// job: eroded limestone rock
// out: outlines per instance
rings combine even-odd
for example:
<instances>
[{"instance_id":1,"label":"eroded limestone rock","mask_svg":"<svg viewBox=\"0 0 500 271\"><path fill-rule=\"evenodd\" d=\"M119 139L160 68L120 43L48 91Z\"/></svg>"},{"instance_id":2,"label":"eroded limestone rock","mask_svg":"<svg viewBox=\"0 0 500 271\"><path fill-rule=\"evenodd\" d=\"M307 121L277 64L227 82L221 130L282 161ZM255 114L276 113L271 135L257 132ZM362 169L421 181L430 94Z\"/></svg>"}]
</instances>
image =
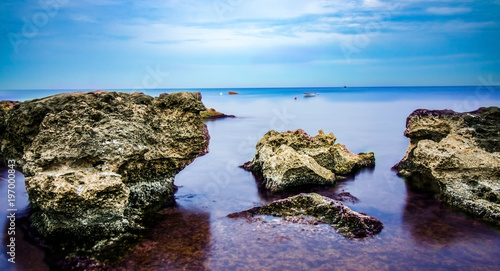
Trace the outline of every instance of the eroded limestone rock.
<instances>
[{"instance_id":1,"label":"eroded limestone rock","mask_svg":"<svg viewBox=\"0 0 500 271\"><path fill-rule=\"evenodd\" d=\"M205 109L199 93L175 93L155 98L139 93L130 94L100 91L63 94L24 102L3 113L3 132L0 136L2 156L6 159L15 159L25 175L25 181L31 207L33 211L32 222L48 245L59 251L87 255L106 260L109 253L119 254L118 250L126 247L123 242L134 239L135 234L144 227L143 221L152 213L172 202L174 190L174 176L197 157L208 151L208 133L199 113Z\"/></svg>"},{"instance_id":2,"label":"eroded limestone rock","mask_svg":"<svg viewBox=\"0 0 500 271\"><path fill-rule=\"evenodd\" d=\"M279 133L273 130L266 133L256 146L257 152L253 160L244 164L243 168L262 174L266 187L272 191L279 191L289 187L307 185L313 184L318 185L333 184L344 176L364 167L373 166L375 162L374 153L361 153L357 155L349 151L345 146L335 142L336 138L333 133L325 134L320 129L319 134L313 138L300 129L295 131L290 131Z\"/></svg>"},{"instance_id":3,"label":"eroded limestone rock","mask_svg":"<svg viewBox=\"0 0 500 271\"><path fill-rule=\"evenodd\" d=\"M414 111L407 119L405 135L411 139L406 155L395 167L401 176L406 176L414 185L426 188L431 188L438 194L439 198L451 205L494 224L500 225L500 107L489 107L466 113L459 113L449 110L438 110L434 111L422 109Z\"/></svg>"}]
</instances>

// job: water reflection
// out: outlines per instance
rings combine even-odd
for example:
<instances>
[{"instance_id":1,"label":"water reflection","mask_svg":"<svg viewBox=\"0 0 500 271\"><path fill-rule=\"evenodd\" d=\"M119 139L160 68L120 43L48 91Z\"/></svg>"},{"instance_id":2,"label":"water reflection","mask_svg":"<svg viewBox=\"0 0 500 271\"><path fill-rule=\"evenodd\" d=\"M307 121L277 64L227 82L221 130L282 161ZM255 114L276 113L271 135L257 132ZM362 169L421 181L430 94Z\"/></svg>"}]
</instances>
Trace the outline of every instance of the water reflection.
<instances>
[{"instance_id":1,"label":"water reflection","mask_svg":"<svg viewBox=\"0 0 500 271\"><path fill-rule=\"evenodd\" d=\"M153 227L141 242L119 265L113 266L109 266L109 270L141 270L145 268L149 270L206 270L206 260L210 252L211 242L210 219L210 214L199 210L187 209L177 206L164 209L160 214L157 224Z\"/></svg>"},{"instance_id":2,"label":"water reflection","mask_svg":"<svg viewBox=\"0 0 500 271\"><path fill-rule=\"evenodd\" d=\"M22 230L22 224L28 214L28 198L24 183L24 177L21 173L16 171L15 176L15 189L13 189L15 197L13 202L16 206L9 206L8 195L8 168L2 167L0 171L0 239L2 244L0 247L0 270L5 271L28 270L49 270L48 266L43 261L45 254L42 250L25 241L24 234ZM15 237L15 265L7 261L10 257L5 250L10 242L10 237ZM10 221L6 218L11 212L7 210L12 208L16 209L15 215L16 219L14 229L15 235L9 235Z\"/></svg>"},{"instance_id":3,"label":"water reflection","mask_svg":"<svg viewBox=\"0 0 500 271\"><path fill-rule=\"evenodd\" d=\"M433 190L426 189L407 183L407 192L406 203L402 214L403 226L410 233L413 240L419 245L435 248L441 248L453 245L462 241L474 239L494 238L498 240L498 235L482 223L477 220L453 211L435 198Z\"/></svg>"},{"instance_id":4,"label":"water reflection","mask_svg":"<svg viewBox=\"0 0 500 271\"><path fill-rule=\"evenodd\" d=\"M344 180L340 181L333 185L308 185L297 187L288 187L285 191L273 192L266 188L264 183L262 174L253 172L251 172L252 176L254 177L259 197L263 203L270 203L274 201L297 195L301 193L317 193L327 197L345 202L356 203L360 200L353 195L348 192L344 191L345 184L355 180L355 175L350 176ZM361 171L372 171L372 169L365 169Z\"/></svg>"}]
</instances>

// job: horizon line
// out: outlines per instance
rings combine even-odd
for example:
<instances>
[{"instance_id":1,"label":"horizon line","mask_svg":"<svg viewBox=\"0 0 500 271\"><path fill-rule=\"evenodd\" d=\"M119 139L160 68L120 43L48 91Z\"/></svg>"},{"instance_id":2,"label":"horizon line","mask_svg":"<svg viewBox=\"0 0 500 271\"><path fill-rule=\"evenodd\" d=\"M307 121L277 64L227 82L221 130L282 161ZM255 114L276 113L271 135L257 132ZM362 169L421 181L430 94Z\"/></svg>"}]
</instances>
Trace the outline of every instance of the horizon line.
<instances>
[{"instance_id":1,"label":"horizon line","mask_svg":"<svg viewBox=\"0 0 500 271\"><path fill-rule=\"evenodd\" d=\"M198 89L202 90L233 89L290 89L313 88L342 88L340 89L349 88L414 88L421 87L425 88L438 87L500 87L500 85L484 85L481 84L477 85L405 85L383 86L351 86L347 85L343 86L288 86L272 87L176 87L154 88L86 88L35 88L27 89L29 88L7 89L0 89L0 91L35 91L58 90L81 91L118 91L123 90L136 91L140 92L141 91L168 90L193 90Z\"/></svg>"}]
</instances>

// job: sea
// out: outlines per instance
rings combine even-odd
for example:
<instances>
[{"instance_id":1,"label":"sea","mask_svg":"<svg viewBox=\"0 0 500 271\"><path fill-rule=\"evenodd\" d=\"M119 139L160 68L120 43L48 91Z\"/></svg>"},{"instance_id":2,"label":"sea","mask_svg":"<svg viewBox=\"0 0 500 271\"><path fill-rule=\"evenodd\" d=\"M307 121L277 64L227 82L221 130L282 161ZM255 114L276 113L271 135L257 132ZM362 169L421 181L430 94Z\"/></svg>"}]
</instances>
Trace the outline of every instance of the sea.
<instances>
[{"instance_id":1,"label":"sea","mask_svg":"<svg viewBox=\"0 0 500 271\"><path fill-rule=\"evenodd\" d=\"M201 91L205 106L237 117L206 122L210 135L209 153L197 159L176 176L175 183L179 188L175 195L175 205L161 211L157 223L123 261L114 265L113 270L498 270L500 266L500 229L484 223L439 202L432 193L414 187L390 169L404 157L409 141L404 135L406 117L417 109L450 109L460 112L474 111L480 107L500 105L500 87L479 85L458 87L370 87L209 89L167 89L139 90L152 96L179 91ZM238 166L253 158L257 141L269 130L283 131L302 129L314 137L320 129L326 133L333 132L339 142L353 152L375 152L376 167L363 170L331 187L312 187L286 193L270 194L254 176ZM344 238L328 225L282 224L279 218L265 217L255 223L240 219L227 218L228 214L259 206L301 192L316 192L326 196L332 196L341 192L348 192L358 199L344 202L351 209L376 217L384 223L383 232L373 237L352 240ZM23 232L16 227L16 264L8 262L8 232L7 170L0 171L0 231L3 236L0 248L0 270L51 270L44 260L46 256L42 250L22 238ZM0 100L29 100L72 90L26 90L22 91L0 91ZM16 203L20 217L28 204L22 173L16 172ZM315 93L315 97L303 97L305 92ZM228 91L237 91L239 95L228 95ZM114 90L128 92L137 90Z\"/></svg>"}]
</instances>

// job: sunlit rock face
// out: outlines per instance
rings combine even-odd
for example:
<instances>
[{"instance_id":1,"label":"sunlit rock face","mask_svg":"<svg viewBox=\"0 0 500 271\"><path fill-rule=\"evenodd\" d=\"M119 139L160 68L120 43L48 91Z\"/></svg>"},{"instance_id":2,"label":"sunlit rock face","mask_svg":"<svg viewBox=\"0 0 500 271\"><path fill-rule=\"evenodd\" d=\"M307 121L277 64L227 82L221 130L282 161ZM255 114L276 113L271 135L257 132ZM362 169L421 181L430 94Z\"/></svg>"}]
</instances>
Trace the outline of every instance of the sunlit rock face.
<instances>
[{"instance_id":1,"label":"sunlit rock face","mask_svg":"<svg viewBox=\"0 0 500 271\"><path fill-rule=\"evenodd\" d=\"M406 155L395 167L401 176L406 176L410 182L423 188L430 188L437 193L440 199L473 215L500 226L500 109L496 107L489 107L466 113L459 113L449 110L439 110L435 111L420 109L413 112L407 119L405 135L411 140Z\"/></svg>"},{"instance_id":2,"label":"sunlit rock face","mask_svg":"<svg viewBox=\"0 0 500 271\"><path fill-rule=\"evenodd\" d=\"M257 151L253 160L244 164L243 168L247 169L262 175L266 188L272 191L280 191L292 187L308 185L326 185L333 184L340 179L344 179L344 176L364 167L374 166L375 160L373 153L361 153L357 155L351 152L343 145L336 143L336 138L332 133L326 134L320 130L317 136L312 137L300 129L299 130L280 133L273 130L266 133L262 139L258 142L256 147Z\"/></svg>"},{"instance_id":3,"label":"sunlit rock face","mask_svg":"<svg viewBox=\"0 0 500 271\"><path fill-rule=\"evenodd\" d=\"M140 93L131 94L101 91L62 94L21 103L1 113L1 151L4 159L15 160L26 177L25 182L31 208L33 225L49 247L69 255L84 254L104 260L108 260L108 253L120 255L119 251L128 248L124 243L135 239L137 233L144 228L144 219L173 201L174 185L174 176L197 157L207 152L209 136L200 114L205 109L199 93L184 93L164 94L156 98Z\"/></svg>"}]
</instances>

